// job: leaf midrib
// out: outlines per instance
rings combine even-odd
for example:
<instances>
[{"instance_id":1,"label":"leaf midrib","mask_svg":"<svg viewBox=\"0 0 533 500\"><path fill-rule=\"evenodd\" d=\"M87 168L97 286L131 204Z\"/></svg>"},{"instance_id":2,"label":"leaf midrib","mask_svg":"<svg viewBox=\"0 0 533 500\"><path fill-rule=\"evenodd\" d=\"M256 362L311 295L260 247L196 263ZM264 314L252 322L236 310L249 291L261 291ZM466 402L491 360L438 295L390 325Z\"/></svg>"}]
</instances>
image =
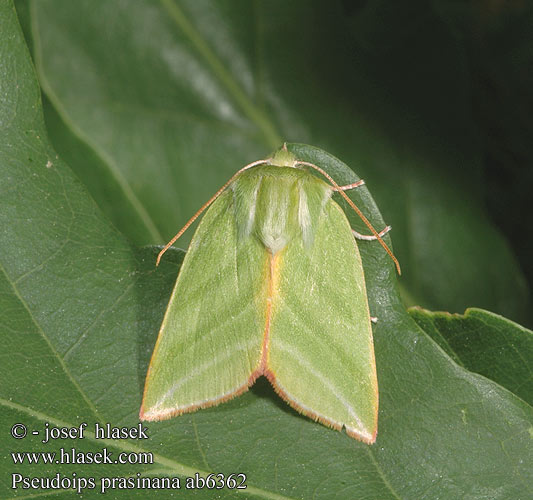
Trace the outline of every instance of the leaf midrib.
<instances>
[{"instance_id":1,"label":"leaf midrib","mask_svg":"<svg viewBox=\"0 0 533 500\"><path fill-rule=\"evenodd\" d=\"M251 101L249 97L242 89L212 49L179 7L173 0L160 0L163 6L177 25L189 40L206 63L211 69L214 74L226 89L235 102L239 105L242 110L258 127L261 131L267 144L272 148L278 148L283 141L280 135L267 115Z\"/></svg>"},{"instance_id":2,"label":"leaf midrib","mask_svg":"<svg viewBox=\"0 0 533 500\"><path fill-rule=\"evenodd\" d=\"M36 70L39 76L38 80L41 87L61 118L65 124L77 138L91 148L99 159L107 165L111 174L121 188L124 194L140 217L149 233L155 241L162 242L163 238L153 219L147 211L116 164L112 157L95 143L70 117L63 105L60 99L56 94L46 76L43 65L42 56L42 47L36 12L35 11L34 2L30 2L30 9L31 29L34 48L34 59Z\"/></svg>"},{"instance_id":3,"label":"leaf midrib","mask_svg":"<svg viewBox=\"0 0 533 500\"><path fill-rule=\"evenodd\" d=\"M21 295L19 291L5 270L4 266L0 262L0 270L4 275L7 282L11 286L13 293L17 298L26 311L29 317L37 330L60 365L63 371L89 408L92 412L96 420L103 423L94 405L87 395L72 375L65 363L63 358L59 354L50 341L48 337L34 317L27 303Z\"/></svg>"}]
</instances>

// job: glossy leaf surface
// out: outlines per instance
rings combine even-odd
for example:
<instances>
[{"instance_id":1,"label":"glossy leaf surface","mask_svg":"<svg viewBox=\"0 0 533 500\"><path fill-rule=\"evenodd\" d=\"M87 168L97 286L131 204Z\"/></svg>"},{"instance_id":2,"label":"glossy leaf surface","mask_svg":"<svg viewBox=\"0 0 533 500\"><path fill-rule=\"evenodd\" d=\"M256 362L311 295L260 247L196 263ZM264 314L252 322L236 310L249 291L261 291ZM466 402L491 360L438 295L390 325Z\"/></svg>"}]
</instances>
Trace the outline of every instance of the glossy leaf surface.
<instances>
[{"instance_id":1,"label":"glossy leaf surface","mask_svg":"<svg viewBox=\"0 0 533 500\"><path fill-rule=\"evenodd\" d=\"M409 311L411 316L424 331L429 335L459 364L496 382L522 398L529 404L533 403L533 378L531 372L531 361L533 357L533 332L507 319L488 311L473 308L466 311L464 315L428 311L412 307Z\"/></svg>"}]
</instances>

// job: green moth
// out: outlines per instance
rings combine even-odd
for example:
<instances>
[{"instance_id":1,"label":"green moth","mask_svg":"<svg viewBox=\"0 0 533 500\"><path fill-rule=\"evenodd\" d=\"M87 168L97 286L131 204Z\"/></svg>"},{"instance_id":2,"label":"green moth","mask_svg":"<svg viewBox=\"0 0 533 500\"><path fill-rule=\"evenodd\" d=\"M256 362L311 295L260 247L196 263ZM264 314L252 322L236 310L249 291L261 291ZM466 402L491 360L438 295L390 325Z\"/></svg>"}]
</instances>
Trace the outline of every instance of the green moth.
<instances>
[{"instance_id":1,"label":"green moth","mask_svg":"<svg viewBox=\"0 0 533 500\"><path fill-rule=\"evenodd\" d=\"M387 228L379 235L344 192L364 182L341 187L319 167L296 159L285 146L268 159L255 162L241 169L207 202L161 252L156 261L210 204L194 235L184 260L163 321L148 370L140 414L141 420L155 421L218 404L243 393L263 374L280 396L299 412L337 430L345 428L348 435L370 444L375 441L377 430L378 390L370 317L361 258L349 223L342 209L331 197L337 190L362 217L374 234L366 239L377 239L398 263L381 238ZM318 171L323 178L313 174L310 169Z\"/></svg>"}]
</instances>

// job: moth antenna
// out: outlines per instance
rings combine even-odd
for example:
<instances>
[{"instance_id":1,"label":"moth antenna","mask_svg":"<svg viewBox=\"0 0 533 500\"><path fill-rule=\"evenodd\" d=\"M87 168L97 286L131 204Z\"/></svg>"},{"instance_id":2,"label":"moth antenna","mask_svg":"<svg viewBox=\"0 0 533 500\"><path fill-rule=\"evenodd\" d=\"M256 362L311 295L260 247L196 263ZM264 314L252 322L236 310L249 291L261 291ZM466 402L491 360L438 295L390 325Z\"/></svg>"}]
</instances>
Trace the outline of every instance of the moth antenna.
<instances>
[{"instance_id":1,"label":"moth antenna","mask_svg":"<svg viewBox=\"0 0 533 500\"><path fill-rule=\"evenodd\" d=\"M357 214L363 222L370 230L393 261L396 267L398 274L401 275L401 270L399 262L382 238L366 217L350 198L345 193L341 186L338 185L330 175L321 168L309 162L301 161L297 161L296 164L308 166L314 169L323 175L331 184L335 191L337 191Z\"/></svg>"},{"instance_id":2,"label":"moth antenna","mask_svg":"<svg viewBox=\"0 0 533 500\"><path fill-rule=\"evenodd\" d=\"M165 246L159 253L156 260L156 266L158 266L163 255L183 234L190 226L222 193L243 171L258 165L268 163L270 159L262 160L255 161L241 168L204 204L188 221L180 230Z\"/></svg>"}]
</instances>

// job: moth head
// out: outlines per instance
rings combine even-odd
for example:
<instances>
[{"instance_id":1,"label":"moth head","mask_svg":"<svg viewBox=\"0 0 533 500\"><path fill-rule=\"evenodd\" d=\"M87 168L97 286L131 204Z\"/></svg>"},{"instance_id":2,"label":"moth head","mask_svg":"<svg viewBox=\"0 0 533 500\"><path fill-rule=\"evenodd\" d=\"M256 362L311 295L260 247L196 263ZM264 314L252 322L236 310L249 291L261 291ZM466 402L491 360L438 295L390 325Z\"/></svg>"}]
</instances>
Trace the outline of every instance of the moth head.
<instances>
[{"instance_id":1,"label":"moth head","mask_svg":"<svg viewBox=\"0 0 533 500\"><path fill-rule=\"evenodd\" d=\"M296 168L297 160L295 156L290 152L289 152L287 148L286 143L284 143L283 147L277 150L268 161L268 164L275 166Z\"/></svg>"}]
</instances>

